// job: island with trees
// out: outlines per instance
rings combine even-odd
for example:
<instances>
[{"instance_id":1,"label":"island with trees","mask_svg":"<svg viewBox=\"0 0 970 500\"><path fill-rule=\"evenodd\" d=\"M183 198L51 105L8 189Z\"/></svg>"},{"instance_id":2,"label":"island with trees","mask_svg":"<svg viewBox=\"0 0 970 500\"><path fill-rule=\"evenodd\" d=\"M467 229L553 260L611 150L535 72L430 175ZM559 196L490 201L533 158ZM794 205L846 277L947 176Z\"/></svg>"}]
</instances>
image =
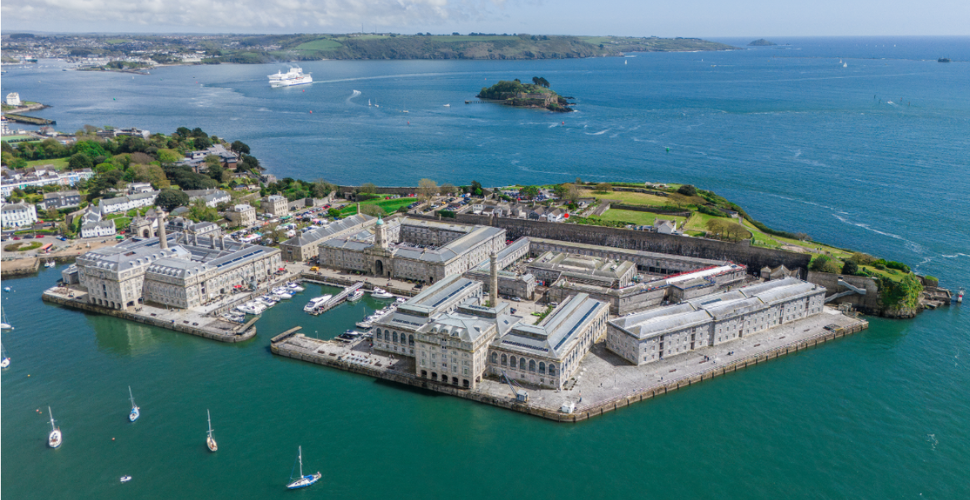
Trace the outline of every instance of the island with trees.
<instances>
[{"instance_id":1,"label":"island with trees","mask_svg":"<svg viewBox=\"0 0 970 500\"><path fill-rule=\"evenodd\" d=\"M758 47L761 46L776 46L777 44L762 38L751 42L747 45L750 46Z\"/></svg>"},{"instance_id":2,"label":"island with trees","mask_svg":"<svg viewBox=\"0 0 970 500\"><path fill-rule=\"evenodd\" d=\"M483 87L477 97L480 99L515 107L539 108L557 112L572 112L566 97L562 97L549 88L549 82L543 77L532 77L532 83L524 83L517 79L510 81L503 80L487 88Z\"/></svg>"}]
</instances>

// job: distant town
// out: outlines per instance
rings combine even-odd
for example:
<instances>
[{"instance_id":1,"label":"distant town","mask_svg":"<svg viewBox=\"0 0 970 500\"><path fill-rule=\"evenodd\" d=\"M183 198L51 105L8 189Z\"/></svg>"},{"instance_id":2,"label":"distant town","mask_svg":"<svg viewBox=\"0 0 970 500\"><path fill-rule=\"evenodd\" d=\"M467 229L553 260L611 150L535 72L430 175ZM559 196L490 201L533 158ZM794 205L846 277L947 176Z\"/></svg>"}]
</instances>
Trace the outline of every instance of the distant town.
<instances>
[{"instance_id":1,"label":"distant town","mask_svg":"<svg viewBox=\"0 0 970 500\"><path fill-rule=\"evenodd\" d=\"M159 65L189 64L254 63L332 59L533 59L619 56L626 52L736 50L733 46L692 38L627 37L605 36L566 36L480 33L456 34L353 33L325 35L197 35L175 34L153 35L92 35L41 33L4 33L0 39L3 64L35 64L39 58L63 59L73 64L75 69L143 71Z\"/></svg>"}]
</instances>

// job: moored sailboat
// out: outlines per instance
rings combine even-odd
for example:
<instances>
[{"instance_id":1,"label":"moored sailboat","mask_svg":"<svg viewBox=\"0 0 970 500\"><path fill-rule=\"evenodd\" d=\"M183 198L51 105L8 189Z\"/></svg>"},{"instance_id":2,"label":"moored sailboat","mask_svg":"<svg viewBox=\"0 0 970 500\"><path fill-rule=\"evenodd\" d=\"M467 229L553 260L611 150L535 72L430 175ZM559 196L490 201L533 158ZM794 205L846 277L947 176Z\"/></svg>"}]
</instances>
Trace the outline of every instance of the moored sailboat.
<instances>
[{"instance_id":1,"label":"moored sailboat","mask_svg":"<svg viewBox=\"0 0 970 500\"><path fill-rule=\"evenodd\" d=\"M129 385L130 402L131 400L132 407L128 417L130 422L135 422L139 418L140 414L140 409L135 403L133 399L133 394Z\"/></svg>"},{"instance_id":2,"label":"moored sailboat","mask_svg":"<svg viewBox=\"0 0 970 500\"><path fill-rule=\"evenodd\" d=\"M301 445L298 449L298 455L300 475L298 479L287 484L287 489L297 489L307 487L311 485L321 478L322 474L318 471L317 473L310 475L303 475L302 464L302 449Z\"/></svg>"},{"instance_id":3,"label":"moored sailboat","mask_svg":"<svg viewBox=\"0 0 970 500\"><path fill-rule=\"evenodd\" d=\"M57 449L62 443L62 434L59 428L55 427L55 421L52 416L52 412L50 406L49 408L50 422L52 426L52 430L49 435L48 439L48 443L49 447Z\"/></svg>"},{"instance_id":4,"label":"moored sailboat","mask_svg":"<svg viewBox=\"0 0 970 500\"><path fill-rule=\"evenodd\" d=\"M206 442L208 448L211 452L215 452L218 450L218 446L212 434L213 432L211 425L211 416L209 410L207 410L208 432Z\"/></svg>"}]
</instances>

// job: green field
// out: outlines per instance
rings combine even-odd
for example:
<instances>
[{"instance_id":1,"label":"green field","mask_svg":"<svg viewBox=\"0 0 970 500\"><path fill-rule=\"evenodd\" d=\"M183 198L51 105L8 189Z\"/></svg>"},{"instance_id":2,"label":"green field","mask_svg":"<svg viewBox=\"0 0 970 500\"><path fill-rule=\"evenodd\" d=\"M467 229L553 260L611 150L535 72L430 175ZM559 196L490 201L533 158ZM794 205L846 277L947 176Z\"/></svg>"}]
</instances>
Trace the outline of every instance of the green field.
<instances>
[{"instance_id":1,"label":"green field","mask_svg":"<svg viewBox=\"0 0 970 500\"><path fill-rule=\"evenodd\" d=\"M595 198L599 200L616 200L626 204L646 206L656 206L673 205L678 198L687 198L680 195L673 194L668 197L658 196L649 194L623 191L615 191L603 193L594 191L590 189L582 189L580 196L584 198Z\"/></svg>"},{"instance_id":2,"label":"green field","mask_svg":"<svg viewBox=\"0 0 970 500\"><path fill-rule=\"evenodd\" d=\"M320 51L325 51L334 50L341 47L342 44L332 39L319 39L303 43L295 47L294 50L311 52Z\"/></svg>"},{"instance_id":3,"label":"green field","mask_svg":"<svg viewBox=\"0 0 970 500\"><path fill-rule=\"evenodd\" d=\"M391 214L398 210L399 208L407 206L416 201L417 201L417 198L399 198L390 200L374 199L359 203L361 206L376 205L382 208L386 214ZM341 215L344 217L357 214L357 203L351 203L341 209Z\"/></svg>"},{"instance_id":4,"label":"green field","mask_svg":"<svg viewBox=\"0 0 970 500\"><path fill-rule=\"evenodd\" d=\"M69 160L69 158L56 158L58 159L35 160L26 162L28 167L38 167L46 165L52 165L53 168L57 170L63 170L67 168Z\"/></svg>"},{"instance_id":5,"label":"green field","mask_svg":"<svg viewBox=\"0 0 970 500\"><path fill-rule=\"evenodd\" d=\"M686 218L646 212L631 210L608 209L602 216L595 217L591 217L591 219L620 222L637 225L653 225L657 219L676 220L679 228Z\"/></svg>"}]
</instances>

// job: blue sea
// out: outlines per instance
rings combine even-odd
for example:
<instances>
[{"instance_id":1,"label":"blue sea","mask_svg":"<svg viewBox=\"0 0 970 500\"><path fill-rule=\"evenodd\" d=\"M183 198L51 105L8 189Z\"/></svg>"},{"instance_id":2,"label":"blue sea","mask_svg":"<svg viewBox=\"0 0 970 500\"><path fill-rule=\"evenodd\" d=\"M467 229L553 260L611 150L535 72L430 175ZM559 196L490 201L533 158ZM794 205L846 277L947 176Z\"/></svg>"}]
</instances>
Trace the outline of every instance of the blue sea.
<instances>
[{"instance_id":1,"label":"blue sea","mask_svg":"<svg viewBox=\"0 0 970 500\"><path fill-rule=\"evenodd\" d=\"M277 308L260 320L260 337L244 346L228 346L43 305L37 293L58 278L46 271L33 278L3 281L16 291L4 294L3 307L19 329L2 338L16 365L3 373L3 486L13 497L30 497L39 483L46 496L106 498L127 494L191 497L272 496L299 442L325 466L326 485L306 495L365 498L491 497L510 494L546 497L865 498L968 498L970 314L963 305L925 313L910 322L873 319L868 332L578 425L564 427L455 399L430 396L323 368L273 358L265 351L268 338L303 317ZM575 180L689 182L727 197L772 228L805 233L820 241L905 262L954 290L970 283L970 38L772 38L779 46L720 52L630 54L624 58L523 61L316 61L301 64L316 80L308 86L271 90L265 77L290 63L156 68L148 75L62 71L61 61L5 70L1 90L53 106L39 113L68 133L89 124L172 132L181 125L247 143L271 174L343 183L414 186L421 177L458 184L552 183ZM209 396L240 417L217 427L247 438L238 451L214 459L182 442L180 421L144 433L135 475L107 444L71 445L79 433L105 435L124 418L127 383L139 386L172 420L191 410L191 431L204 437L203 405ZM534 75L547 78L553 89L576 100L576 112L564 114L468 103L481 88L503 79L531 80ZM44 425L33 411L55 401L72 431L57 452L43 449ZM123 471L136 477L126 490L112 483ZM138 490L137 479L147 474L159 490ZM118 406L118 419L98 420L109 403ZM136 430L152 426L147 402ZM155 481L185 474L184 485ZM50 350L71 352L52 364ZM743 47L751 39L717 40ZM207 479L218 473L217 492ZM75 480L85 493L72 495Z\"/></svg>"}]
</instances>

